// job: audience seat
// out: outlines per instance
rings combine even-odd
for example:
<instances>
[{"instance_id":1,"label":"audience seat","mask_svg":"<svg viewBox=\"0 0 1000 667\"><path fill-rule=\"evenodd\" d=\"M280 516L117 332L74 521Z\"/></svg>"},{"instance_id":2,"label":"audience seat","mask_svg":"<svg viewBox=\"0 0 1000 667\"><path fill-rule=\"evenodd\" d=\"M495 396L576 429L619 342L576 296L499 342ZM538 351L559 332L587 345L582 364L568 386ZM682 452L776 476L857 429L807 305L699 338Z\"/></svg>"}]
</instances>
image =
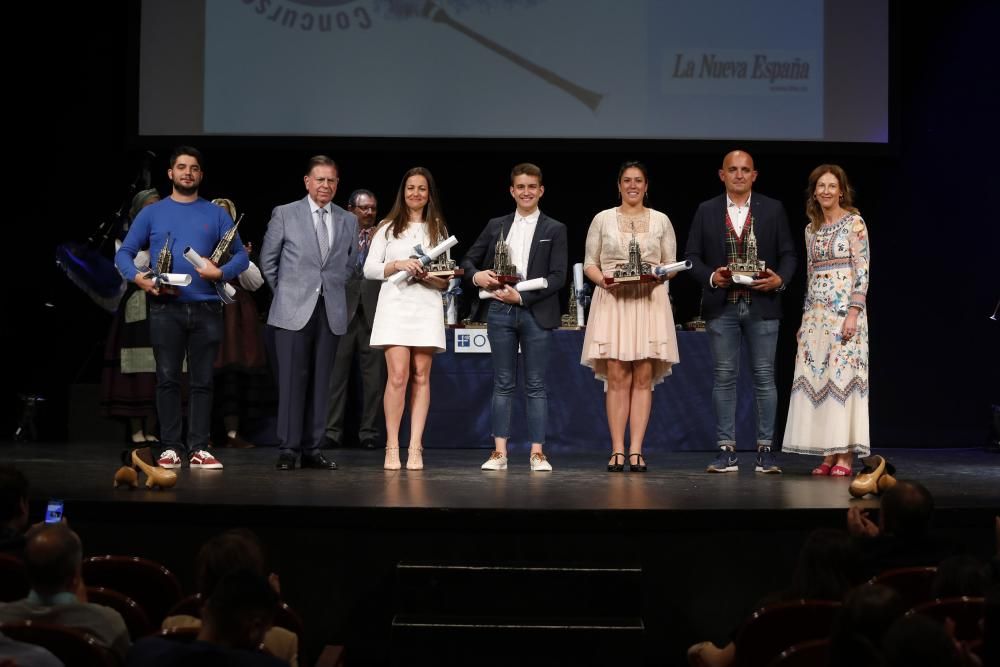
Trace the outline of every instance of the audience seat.
<instances>
[{"instance_id":1,"label":"audience seat","mask_svg":"<svg viewBox=\"0 0 1000 667\"><path fill-rule=\"evenodd\" d=\"M817 639L798 643L781 652L777 658L770 663L770 667L821 667L828 664L830 655L830 639Z\"/></svg>"},{"instance_id":2,"label":"audience seat","mask_svg":"<svg viewBox=\"0 0 1000 667\"><path fill-rule=\"evenodd\" d=\"M94 639L81 631L64 626L26 621L21 623L0 624L0 632L12 639L44 647L69 667L116 667L120 664L117 658L98 644Z\"/></svg>"},{"instance_id":3,"label":"audience seat","mask_svg":"<svg viewBox=\"0 0 1000 667\"><path fill-rule=\"evenodd\" d=\"M952 619L955 623L955 638L959 640L971 641L983 638L983 627L982 623L985 615L985 599L981 597L963 597L958 597L939 599L920 604L910 610L907 614L921 614L942 623L948 618Z\"/></svg>"},{"instance_id":4,"label":"audience seat","mask_svg":"<svg viewBox=\"0 0 1000 667\"><path fill-rule=\"evenodd\" d=\"M133 599L145 612L152 627L159 627L166 614L182 598L182 590L176 576L161 564L144 558L129 556L104 555L86 558L83 562L83 578L87 585L109 588Z\"/></svg>"},{"instance_id":5,"label":"audience seat","mask_svg":"<svg viewBox=\"0 0 1000 667\"><path fill-rule=\"evenodd\" d=\"M839 602L816 600L797 600L771 604L756 611L745 621L739 630L735 641L736 649L735 664L739 667L757 667L767 665L789 647L808 640L824 639L829 637L835 615L841 606Z\"/></svg>"},{"instance_id":6,"label":"audience seat","mask_svg":"<svg viewBox=\"0 0 1000 667\"><path fill-rule=\"evenodd\" d=\"M130 637L133 642L151 633L153 629L150 624L148 617L143 608L131 598L119 592L109 588L88 586L86 590L88 602L106 606L113 609L119 613L125 622Z\"/></svg>"},{"instance_id":7,"label":"audience seat","mask_svg":"<svg viewBox=\"0 0 1000 667\"><path fill-rule=\"evenodd\" d=\"M28 594L30 589L27 578L25 565L21 560L8 554L0 554L0 602L11 602L25 598Z\"/></svg>"},{"instance_id":8,"label":"audience seat","mask_svg":"<svg viewBox=\"0 0 1000 667\"><path fill-rule=\"evenodd\" d=\"M917 605L932 600L931 592L933 581L937 573L937 567L906 567L887 570L872 578L868 583L883 585L896 591L902 599L905 608L909 609Z\"/></svg>"}]
</instances>

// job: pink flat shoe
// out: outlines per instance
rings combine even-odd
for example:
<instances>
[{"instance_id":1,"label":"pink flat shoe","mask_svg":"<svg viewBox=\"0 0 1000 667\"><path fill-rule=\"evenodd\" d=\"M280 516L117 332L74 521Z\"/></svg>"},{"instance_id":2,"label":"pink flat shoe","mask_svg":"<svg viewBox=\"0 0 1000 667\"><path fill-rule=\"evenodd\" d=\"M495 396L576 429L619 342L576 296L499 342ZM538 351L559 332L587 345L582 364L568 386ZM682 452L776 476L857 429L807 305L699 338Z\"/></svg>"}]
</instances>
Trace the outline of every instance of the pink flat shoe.
<instances>
[{"instance_id":1,"label":"pink flat shoe","mask_svg":"<svg viewBox=\"0 0 1000 667\"><path fill-rule=\"evenodd\" d=\"M822 463L811 471L812 476L826 476L831 474L831 466L826 463Z\"/></svg>"},{"instance_id":2,"label":"pink flat shoe","mask_svg":"<svg viewBox=\"0 0 1000 667\"><path fill-rule=\"evenodd\" d=\"M830 472L830 476L841 477L850 477L852 472L850 468L844 466L838 465L834 465Z\"/></svg>"}]
</instances>

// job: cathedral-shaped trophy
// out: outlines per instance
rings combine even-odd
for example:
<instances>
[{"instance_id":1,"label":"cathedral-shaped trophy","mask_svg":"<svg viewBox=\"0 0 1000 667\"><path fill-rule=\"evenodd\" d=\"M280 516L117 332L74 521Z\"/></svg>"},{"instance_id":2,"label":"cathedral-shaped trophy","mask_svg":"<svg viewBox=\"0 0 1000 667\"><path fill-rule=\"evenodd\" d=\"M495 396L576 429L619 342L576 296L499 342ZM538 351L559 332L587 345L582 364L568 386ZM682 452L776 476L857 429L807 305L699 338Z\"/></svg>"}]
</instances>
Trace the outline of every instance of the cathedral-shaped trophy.
<instances>
[{"instance_id":1,"label":"cathedral-shaped trophy","mask_svg":"<svg viewBox=\"0 0 1000 667\"><path fill-rule=\"evenodd\" d=\"M569 289L569 297L568 310L566 314L561 315L560 322L560 329L570 329L574 330L583 328L579 322L577 314L577 302L575 289Z\"/></svg>"},{"instance_id":2,"label":"cathedral-shaped trophy","mask_svg":"<svg viewBox=\"0 0 1000 667\"><path fill-rule=\"evenodd\" d=\"M751 227L745 243L742 255L726 266L731 275L734 282L745 284L757 279L765 271L765 262L758 259L758 249L756 237L753 231L751 218Z\"/></svg>"},{"instance_id":3,"label":"cathedral-shaped trophy","mask_svg":"<svg viewBox=\"0 0 1000 667\"><path fill-rule=\"evenodd\" d=\"M433 276L444 278L449 280L456 277L460 277L464 275L464 269L458 267L456 262L450 256L450 248L445 254L432 261L426 268L427 274Z\"/></svg>"},{"instance_id":4,"label":"cathedral-shaped trophy","mask_svg":"<svg viewBox=\"0 0 1000 667\"><path fill-rule=\"evenodd\" d=\"M510 250L502 234L498 238L495 247L494 263L493 270L496 275L496 279L503 285L511 285L515 284L521 280L516 266L512 263L511 259Z\"/></svg>"},{"instance_id":5,"label":"cathedral-shaped trophy","mask_svg":"<svg viewBox=\"0 0 1000 667\"><path fill-rule=\"evenodd\" d=\"M606 278L606 284L621 283L642 283L659 281L657 277L653 272L652 267L649 263L642 261L640 245L634 232L628 246L628 262L620 264L614 269L612 277Z\"/></svg>"}]
</instances>

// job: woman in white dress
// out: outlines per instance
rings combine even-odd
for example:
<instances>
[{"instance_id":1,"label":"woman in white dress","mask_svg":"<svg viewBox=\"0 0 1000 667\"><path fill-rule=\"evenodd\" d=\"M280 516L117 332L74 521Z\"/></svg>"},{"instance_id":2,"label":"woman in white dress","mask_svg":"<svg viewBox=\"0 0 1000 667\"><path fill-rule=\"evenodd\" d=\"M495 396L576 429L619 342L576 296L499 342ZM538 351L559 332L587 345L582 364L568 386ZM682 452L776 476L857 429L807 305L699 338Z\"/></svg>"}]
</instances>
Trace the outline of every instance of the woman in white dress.
<instances>
[{"instance_id":1,"label":"woman in white dress","mask_svg":"<svg viewBox=\"0 0 1000 667\"><path fill-rule=\"evenodd\" d=\"M405 173L391 212L374 233L364 268L365 278L383 281L373 324L370 346L384 349L388 370L388 379L384 394L384 407L387 435L384 469L400 470L399 431L405 404L407 385L410 384L410 437L406 467L411 470L422 470L422 437L430 402L429 381L433 355L446 349L441 291L447 288L447 280L427 275L423 266L414 256L414 247L419 244L427 251L448 237L433 177L427 169L416 166ZM397 287L386 279L402 270L411 277Z\"/></svg>"},{"instance_id":2,"label":"woman in white dress","mask_svg":"<svg viewBox=\"0 0 1000 667\"><path fill-rule=\"evenodd\" d=\"M782 452L823 456L823 462L812 471L812 475L851 476L854 455L867 456L870 452L868 398L869 386L868 352L869 348L866 297L869 281L869 247L867 226L852 202L852 192L844 170L836 165L820 165L810 174L806 212L810 220L805 232L808 289L803 311L802 324L797 334L798 346L789 411L782 448Z\"/></svg>"}]
</instances>

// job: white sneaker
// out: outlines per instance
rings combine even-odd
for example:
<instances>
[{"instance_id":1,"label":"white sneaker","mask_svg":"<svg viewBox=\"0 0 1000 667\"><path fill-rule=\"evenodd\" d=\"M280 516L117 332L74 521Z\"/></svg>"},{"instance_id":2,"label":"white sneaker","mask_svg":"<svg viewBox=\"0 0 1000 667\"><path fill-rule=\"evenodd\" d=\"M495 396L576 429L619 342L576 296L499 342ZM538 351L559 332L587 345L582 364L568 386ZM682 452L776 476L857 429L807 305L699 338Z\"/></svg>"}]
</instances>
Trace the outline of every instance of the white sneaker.
<instances>
[{"instance_id":1,"label":"white sneaker","mask_svg":"<svg viewBox=\"0 0 1000 667\"><path fill-rule=\"evenodd\" d=\"M481 467L482 470L507 470L507 456L497 451L492 451L490 457Z\"/></svg>"},{"instance_id":2,"label":"white sneaker","mask_svg":"<svg viewBox=\"0 0 1000 667\"><path fill-rule=\"evenodd\" d=\"M224 465L206 450L198 450L193 452L190 458L190 467L194 469L221 470Z\"/></svg>"},{"instance_id":3,"label":"white sneaker","mask_svg":"<svg viewBox=\"0 0 1000 667\"><path fill-rule=\"evenodd\" d=\"M181 467L182 462L174 449L167 449L162 452L157 462L158 466L165 469L177 469Z\"/></svg>"},{"instance_id":4,"label":"white sneaker","mask_svg":"<svg viewBox=\"0 0 1000 667\"><path fill-rule=\"evenodd\" d=\"M551 472L553 469L551 465L544 454L540 453L533 453L530 457L529 462L531 471L536 472Z\"/></svg>"}]
</instances>

